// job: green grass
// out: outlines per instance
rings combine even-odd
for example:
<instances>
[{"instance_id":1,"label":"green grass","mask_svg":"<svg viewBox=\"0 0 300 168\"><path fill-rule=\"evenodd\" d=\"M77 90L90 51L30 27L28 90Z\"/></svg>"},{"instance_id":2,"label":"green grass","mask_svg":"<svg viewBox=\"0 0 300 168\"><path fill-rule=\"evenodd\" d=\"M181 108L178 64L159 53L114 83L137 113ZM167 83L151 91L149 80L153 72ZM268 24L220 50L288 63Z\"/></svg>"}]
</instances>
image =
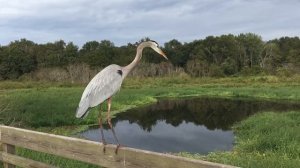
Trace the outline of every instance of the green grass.
<instances>
[{"instance_id":1,"label":"green grass","mask_svg":"<svg viewBox=\"0 0 300 168\"><path fill-rule=\"evenodd\" d=\"M262 99L273 99L295 101L300 101L300 76L295 76L292 78L280 78L272 76L263 76L259 77L251 77L223 78L219 79L213 78L191 78L187 77L181 78L177 77L173 78L132 78L126 79L120 92L114 97L112 106L113 114L124 111L126 109L154 102L160 97L212 96L213 97L238 97ZM94 108L87 118L83 120L75 118L75 111L84 88L84 85L59 83L30 82L6 81L0 83L0 123L10 124L14 126L27 128L45 132L69 136L81 130L86 129L88 124L95 124L99 108ZM266 113L255 115L248 119L234 126L237 144L232 152L215 152L206 156L183 153L181 155L189 157L197 158L245 167L296 167L300 165L299 160L300 156L299 137L299 112L293 112L289 113ZM24 156L62 167L96 167L79 162L65 159L18 148L18 154ZM102 106L102 111L106 111L106 104Z\"/></svg>"},{"instance_id":2,"label":"green grass","mask_svg":"<svg viewBox=\"0 0 300 168\"><path fill-rule=\"evenodd\" d=\"M261 167L280 168L299 167L300 165L300 111L295 112L281 113L274 113L270 112L266 113L260 113L249 118L237 124L233 127L236 137L236 144L232 152L215 152L205 156L197 154L181 153L179 155L192 158L200 159L244 167L254 167L252 168Z\"/></svg>"},{"instance_id":3,"label":"green grass","mask_svg":"<svg viewBox=\"0 0 300 168\"><path fill-rule=\"evenodd\" d=\"M166 77L148 78L133 78L133 77L125 79L123 86L125 88L135 88L135 89L143 87L143 88L164 87L174 87L198 86L243 86L299 86L300 80L300 75L295 75L291 77L264 76L260 76L238 77L212 78L194 78L187 76ZM14 89L37 88L59 87L63 87L86 86L83 84L79 84L75 83L75 84L60 82L53 82L53 83L42 81L0 81L0 90Z\"/></svg>"},{"instance_id":4,"label":"green grass","mask_svg":"<svg viewBox=\"0 0 300 168\"><path fill-rule=\"evenodd\" d=\"M41 127L53 127L69 125L90 124L95 123L99 108L94 108L87 118L83 120L75 118L75 112L83 90L82 87L73 87L69 88L53 88L31 89L27 89L7 90L0 93L0 100L7 108L1 114L3 122L10 123L17 126L26 127L32 127L36 128ZM113 110L118 111L137 106L143 104L153 102L156 100L152 97L148 96L145 92L141 93L137 90L126 90L126 89L113 99ZM106 108L106 104L101 107L105 112Z\"/></svg>"},{"instance_id":5,"label":"green grass","mask_svg":"<svg viewBox=\"0 0 300 168\"><path fill-rule=\"evenodd\" d=\"M266 77L236 78L223 78L219 79L211 78L152 78L136 79L132 78L126 79L123 87L117 95L113 97L113 102L112 107L113 113L117 113L126 109L155 102L158 97L175 97L198 96L236 97L256 98L265 99L284 99L296 101L300 99L299 79L297 76L293 78L282 78L267 76ZM0 108L5 108L1 113L0 122L21 127L53 127L71 125L96 124L99 108L94 108L85 120L75 119L75 111L84 88L84 86L62 84L56 83L51 85L45 83L37 82L34 89L34 82L11 82L0 82ZM102 111L106 111L106 103L102 107ZM11 89L7 89L9 85Z\"/></svg>"},{"instance_id":6,"label":"green grass","mask_svg":"<svg viewBox=\"0 0 300 168\"><path fill-rule=\"evenodd\" d=\"M25 127L53 127L69 125L90 124L95 124L99 108L94 108L87 118L83 120L75 118L75 112L83 90L83 87L69 87L65 88L49 87L51 88L33 89L26 89L8 90L0 92L0 100L2 104L8 108L1 113L2 121L7 123L13 123L13 125ZM243 97L277 99L300 100L300 91L296 86L270 87L226 87L222 86L212 87L207 87L189 86L187 87L163 87L151 88L131 89L123 88L113 99L112 110L116 112L153 102L155 102L157 97L173 97L196 96L207 96L230 97ZM102 107L103 111L106 111L106 103Z\"/></svg>"}]
</instances>

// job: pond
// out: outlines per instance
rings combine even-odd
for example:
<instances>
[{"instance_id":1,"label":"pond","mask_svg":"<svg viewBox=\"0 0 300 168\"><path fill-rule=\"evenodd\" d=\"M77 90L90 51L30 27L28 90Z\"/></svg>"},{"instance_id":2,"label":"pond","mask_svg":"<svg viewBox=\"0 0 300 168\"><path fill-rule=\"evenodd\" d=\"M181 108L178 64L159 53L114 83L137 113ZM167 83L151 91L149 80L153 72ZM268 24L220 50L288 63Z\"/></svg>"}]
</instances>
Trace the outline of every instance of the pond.
<instances>
[{"instance_id":1,"label":"pond","mask_svg":"<svg viewBox=\"0 0 300 168\"><path fill-rule=\"evenodd\" d=\"M281 112L300 109L300 104L295 102L279 101L264 101L244 99L208 98L188 98L184 99L161 99L156 103L139 108L131 109L125 112L117 114L112 120L117 135L121 144L130 147L159 152L186 152L206 154L213 151L218 151L231 150L234 144L234 135L231 127L234 123L242 120L255 113L267 111ZM100 130L96 127L80 133L80 136L89 140L100 141ZM104 134L107 142L111 143L115 143L110 129L104 125Z\"/></svg>"}]
</instances>

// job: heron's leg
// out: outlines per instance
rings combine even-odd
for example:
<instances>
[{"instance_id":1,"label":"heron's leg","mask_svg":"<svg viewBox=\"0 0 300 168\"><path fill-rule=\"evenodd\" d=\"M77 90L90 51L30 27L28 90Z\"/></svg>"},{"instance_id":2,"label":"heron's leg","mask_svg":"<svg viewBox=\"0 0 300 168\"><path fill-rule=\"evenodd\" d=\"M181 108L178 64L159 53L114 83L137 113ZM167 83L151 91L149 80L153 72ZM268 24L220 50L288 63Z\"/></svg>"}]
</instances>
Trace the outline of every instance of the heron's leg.
<instances>
[{"instance_id":1,"label":"heron's leg","mask_svg":"<svg viewBox=\"0 0 300 168\"><path fill-rule=\"evenodd\" d=\"M98 122L100 130L102 141L102 142L104 146L103 148L103 152L105 152L105 148L106 142L104 138L103 128L102 123L102 117L101 110L101 106L99 106L99 107Z\"/></svg>"},{"instance_id":2,"label":"heron's leg","mask_svg":"<svg viewBox=\"0 0 300 168\"><path fill-rule=\"evenodd\" d=\"M107 117L107 121L109 125L109 126L111 129L113 133L114 139L115 139L117 143L117 147L115 152L117 155L118 150L120 146L120 144L116 135L114 129L112 125L110 116L111 102L111 98L109 98L107 99L108 105L108 110Z\"/></svg>"}]
</instances>

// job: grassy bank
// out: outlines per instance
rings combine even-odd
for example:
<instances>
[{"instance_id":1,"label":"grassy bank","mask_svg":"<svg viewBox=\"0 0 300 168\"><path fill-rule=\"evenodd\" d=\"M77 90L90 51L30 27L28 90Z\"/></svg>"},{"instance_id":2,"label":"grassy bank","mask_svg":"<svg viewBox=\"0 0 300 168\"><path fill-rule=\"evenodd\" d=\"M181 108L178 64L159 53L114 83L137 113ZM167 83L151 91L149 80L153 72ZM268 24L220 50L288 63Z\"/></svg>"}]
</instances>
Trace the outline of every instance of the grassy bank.
<instances>
[{"instance_id":1,"label":"grassy bank","mask_svg":"<svg viewBox=\"0 0 300 168\"><path fill-rule=\"evenodd\" d=\"M63 88L51 87L52 88L32 89L26 89L10 90L0 93L0 99L7 108L2 113L3 121L19 126L34 127L53 127L69 125L90 124L95 123L99 108L94 108L87 118L83 120L75 118L74 114L82 92L84 88L80 87ZM192 87L191 86L184 88L172 88L168 87L152 88L130 89L122 89L119 94L114 97L113 100L112 108L114 112L118 112L130 108L142 105L156 101L156 97L172 97L195 96L206 96L229 97L245 97L267 99L278 99L299 100L300 96L299 89L292 86L286 86L274 88L270 87L227 87L220 86L216 87ZM104 104L101 109L106 112L106 104Z\"/></svg>"},{"instance_id":2,"label":"grassy bank","mask_svg":"<svg viewBox=\"0 0 300 168\"><path fill-rule=\"evenodd\" d=\"M76 119L74 115L84 87L75 86L71 87L42 87L34 88L1 90L0 97L1 106L6 109L2 111L1 118L2 122L22 127L32 127L36 128L41 127L53 127L71 125L94 124L99 110L99 108L94 108L87 118L84 120ZM277 83L276 86L270 85L261 86L255 85L243 85L239 83L233 85L234 82L230 82L222 84L217 84L213 82L210 84L199 84L187 83L184 85L180 86L173 83L169 86L165 83L164 85L153 87L148 87L143 85L138 89L134 87L136 81L129 81L132 85L125 83L125 85L117 95L113 99L112 109L114 113L122 111L126 109L142 105L156 101L157 97L173 97L196 96L238 97L244 97L266 99L284 99L297 101L300 100L300 87L294 84L289 85L286 83ZM102 111L106 111L106 103L102 107Z\"/></svg>"},{"instance_id":3,"label":"grassy bank","mask_svg":"<svg viewBox=\"0 0 300 168\"><path fill-rule=\"evenodd\" d=\"M300 75L295 75L290 77L266 76L259 76L237 77L215 78L194 78L187 76L162 77L154 78L135 78L131 77L126 79L123 84L123 88L144 88L167 87L172 87L201 86L237 86L235 87L244 86L275 86L273 87L280 86L299 86L300 80ZM74 83L54 82L53 83L42 81L0 81L0 90L14 89L37 88L62 87L83 87L87 84Z\"/></svg>"},{"instance_id":4,"label":"grassy bank","mask_svg":"<svg viewBox=\"0 0 300 168\"><path fill-rule=\"evenodd\" d=\"M300 112L276 113L260 113L249 118L237 124L235 124L233 128L236 136L236 144L232 152L218 152L212 153L206 156L185 153L181 153L180 155L192 158L202 159L210 161L234 165L244 167L268 167L272 168L279 167L299 167L300 163Z\"/></svg>"}]
</instances>

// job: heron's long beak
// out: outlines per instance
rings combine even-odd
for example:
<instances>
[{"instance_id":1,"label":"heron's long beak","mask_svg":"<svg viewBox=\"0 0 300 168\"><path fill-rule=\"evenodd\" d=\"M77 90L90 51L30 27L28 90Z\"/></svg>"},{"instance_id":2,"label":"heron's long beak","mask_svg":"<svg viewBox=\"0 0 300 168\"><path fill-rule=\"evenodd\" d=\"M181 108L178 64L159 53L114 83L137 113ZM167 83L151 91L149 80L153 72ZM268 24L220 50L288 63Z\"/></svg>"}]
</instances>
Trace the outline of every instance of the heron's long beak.
<instances>
[{"instance_id":1,"label":"heron's long beak","mask_svg":"<svg viewBox=\"0 0 300 168\"><path fill-rule=\"evenodd\" d=\"M157 52L167 60L168 60L168 59L165 53L159 48L156 48L159 50Z\"/></svg>"}]
</instances>

